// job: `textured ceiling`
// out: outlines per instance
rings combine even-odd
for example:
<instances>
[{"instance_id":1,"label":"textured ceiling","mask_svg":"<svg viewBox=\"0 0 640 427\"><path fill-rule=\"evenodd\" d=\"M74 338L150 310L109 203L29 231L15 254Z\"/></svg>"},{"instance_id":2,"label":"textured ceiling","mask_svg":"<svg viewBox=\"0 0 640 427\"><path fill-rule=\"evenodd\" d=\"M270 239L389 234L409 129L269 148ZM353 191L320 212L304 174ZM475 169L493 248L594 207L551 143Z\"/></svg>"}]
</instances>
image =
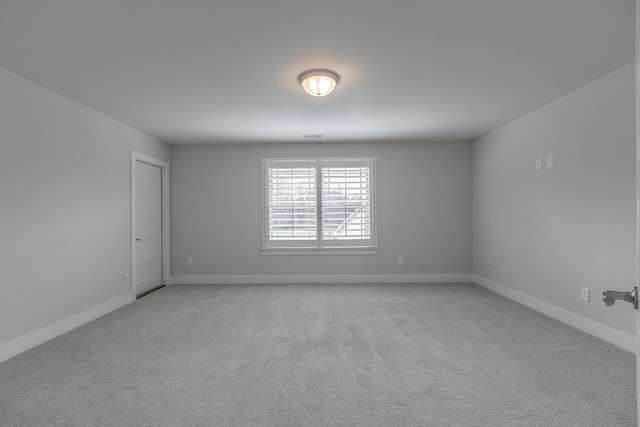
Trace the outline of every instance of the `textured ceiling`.
<instances>
[{"instance_id":1,"label":"textured ceiling","mask_svg":"<svg viewBox=\"0 0 640 427\"><path fill-rule=\"evenodd\" d=\"M475 138L576 89L634 60L635 4L634 0L324 0L226 0L0 0L0 66L131 126L170 143L197 143L306 141L302 135L322 134L320 141L401 140L454 140ZM297 83L298 74L312 68L326 68L336 71L342 78L334 93L322 99L306 95Z\"/></svg>"}]
</instances>

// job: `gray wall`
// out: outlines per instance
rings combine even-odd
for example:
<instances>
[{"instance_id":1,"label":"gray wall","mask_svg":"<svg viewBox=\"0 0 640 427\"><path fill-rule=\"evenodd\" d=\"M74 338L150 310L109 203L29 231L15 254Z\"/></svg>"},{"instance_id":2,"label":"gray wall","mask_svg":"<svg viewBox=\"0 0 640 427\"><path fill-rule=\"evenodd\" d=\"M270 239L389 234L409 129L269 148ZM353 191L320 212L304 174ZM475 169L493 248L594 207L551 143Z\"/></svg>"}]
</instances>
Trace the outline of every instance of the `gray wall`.
<instances>
[{"instance_id":1,"label":"gray wall","mask_svg":"<svg viewBox=\"0 0 640 427\"><path fill-rule=\"evenodd\" d=\"M247 145L171 146L171 216L172 276L198 275L203 276L255 275L375 274L470 274L472 270L471 142L429 142L405 143L383 143L253 144ZM377 156L378 243L380 250L378 255L262 256L262 193L261 158L296 157L310 157ZM187 258L194 258L194 267L187 267ZM397 265L398 256L404 257L404 266Z\"/></svg>"},{"instance_id":2,"label":"gray wall","mask_svg":"<svg viewBox=\"0 0 640 427\"><path fill-rule=\"evenodd\" d=\"M474 274L631 335L635 335L634 311L630 304L617 303L615 308L605 308L601 294L604 289L630 290L635 284L635 96L634 63L628 65L501 128L473 142L473 196ZM591 303L580 301L581 286L591 288ZM547 155L554 155L555 166L546 168ZM536 171L534 161L540 157L543 161L543 170Z\"/></svg>"},{"instance_id":3,"label":"gray wall","mask_svg":"<svg viewBox=\"0 0 640 427\"><path fill-rule=\"evenodd\" d=\"M169 160L169 149L167 145L42 87L0 68L0 219L0 344L4 343L129 293L131 286L122 284L122 275L130 272L130 148L164 160Z\"/></svg>"}]
</instances>

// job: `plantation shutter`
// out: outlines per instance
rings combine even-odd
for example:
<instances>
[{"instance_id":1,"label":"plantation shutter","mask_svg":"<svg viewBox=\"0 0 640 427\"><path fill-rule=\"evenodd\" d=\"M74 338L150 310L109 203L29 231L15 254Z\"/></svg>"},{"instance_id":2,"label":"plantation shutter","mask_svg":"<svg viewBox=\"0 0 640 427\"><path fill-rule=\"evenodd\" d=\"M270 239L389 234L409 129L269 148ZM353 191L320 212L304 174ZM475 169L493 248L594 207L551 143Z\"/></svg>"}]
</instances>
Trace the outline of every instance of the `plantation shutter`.
<instances>
[{"instance_id":1,"label":"plantation shutter","mask_svg":"<svg viewBox=\"0 0 640 427\"><path fill-rule=\"evenodd\" d=\"M354 159L320 158L322 159L263 159L264 183L264 222L263 249L322 250L364 248L375 249L374 192L374 158Z\"/></svg>"},{"instance_id":2,"label":"plantation shutter","mask_svg":"<svg viewBox=\"0 0 640 427\"><path fill-rule=\"evenodd\" d=\"M322 240L355 240L371 239L371 194L370 167L330 167L322 168Z\"/></svg>"},{"instance_id":3,"label":"plantation shutter","mask_svg":"<svg viewBox=\"0 0 640 427\"><path fill-rule=\"evenodd\" d=\"M268 168L268 240L317 240L317 204L316 171L315 166L305 168Z\"/></svg>"}]
</instances>

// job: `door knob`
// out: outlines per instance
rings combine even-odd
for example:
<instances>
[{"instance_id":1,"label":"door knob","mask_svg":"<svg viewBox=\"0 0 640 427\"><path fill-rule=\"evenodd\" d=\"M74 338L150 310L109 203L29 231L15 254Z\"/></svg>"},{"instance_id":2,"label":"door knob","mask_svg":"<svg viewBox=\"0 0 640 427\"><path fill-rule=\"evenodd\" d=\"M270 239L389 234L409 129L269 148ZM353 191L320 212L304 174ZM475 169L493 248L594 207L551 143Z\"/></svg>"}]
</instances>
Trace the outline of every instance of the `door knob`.
<instances>
[{"instance_id":1,"label":"door knob","mask_svg":"<svg viewBox=\"0 0 640 427\"><path fill-rule=\"evenodd\" d=\"M633 291L627 292L614 291L608 290L603 292L603 301L606 306L612 306L616 300L621 300L629 302L633 304L635 309L638 309L638 288L634 287Z\"/></svg>"}]
</instances>

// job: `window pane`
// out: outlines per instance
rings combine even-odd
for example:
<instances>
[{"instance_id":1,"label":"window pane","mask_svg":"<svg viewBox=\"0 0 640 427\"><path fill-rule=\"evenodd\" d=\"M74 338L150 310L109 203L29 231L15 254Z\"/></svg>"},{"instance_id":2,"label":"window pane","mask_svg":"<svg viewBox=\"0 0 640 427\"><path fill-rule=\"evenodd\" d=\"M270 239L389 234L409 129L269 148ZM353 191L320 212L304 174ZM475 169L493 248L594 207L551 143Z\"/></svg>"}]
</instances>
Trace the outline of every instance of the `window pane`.
<instances>
[{"instance_id":1,"label":"window pane","mask_svg":"<svg viewBox=\"0 0 640 427\"><path fill-rule=\"evenodd\" d=\"M268 240L317 240L317 197L315 168L268 168Z\"/></svg>"},{"instance_id":2,"label":"window pane","mask_svg":"<svg viewBox=\"0 0 640 427\"><path fill-rule=\"evenodd\" d=\"M371 192L370 167L331 167L322 169L322 240L362 240L371 238Z\"/></svg>"}]
</instances>

